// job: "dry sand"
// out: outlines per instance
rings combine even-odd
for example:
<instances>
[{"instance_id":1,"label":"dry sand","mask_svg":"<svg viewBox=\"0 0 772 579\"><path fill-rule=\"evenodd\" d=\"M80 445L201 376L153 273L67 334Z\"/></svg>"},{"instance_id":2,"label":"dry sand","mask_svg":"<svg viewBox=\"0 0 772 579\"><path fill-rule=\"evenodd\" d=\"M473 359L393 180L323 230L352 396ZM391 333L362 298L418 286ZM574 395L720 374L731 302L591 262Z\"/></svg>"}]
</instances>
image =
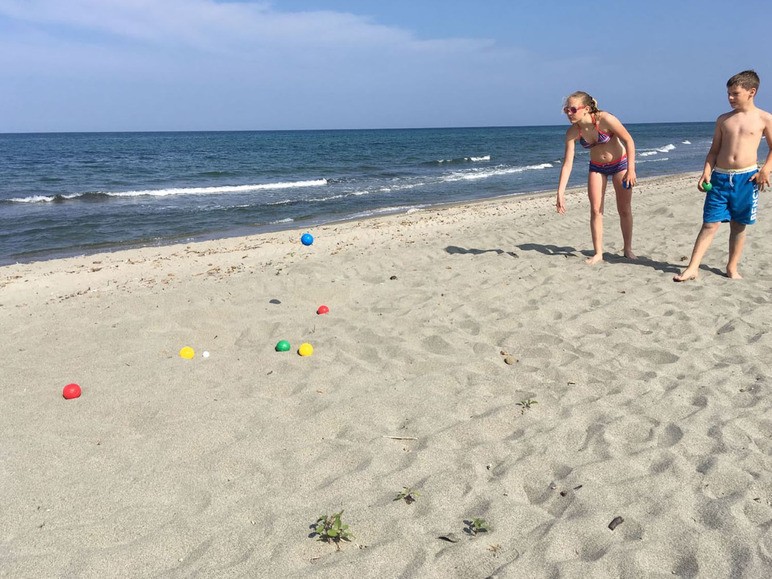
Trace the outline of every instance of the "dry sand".
<instances>
[{"instance_id":1,"label":"dry sand","mask_svg":"<svg viewBox=\"0 0 772 579\"><path fill-rule=\"evenodd\" d=\"M696 281L676 285L671 276L685 265L701 221L701 197L692 174L642 181L634 195L636 263L623 259L613 195L607 199L605 264L584 265L591 247L585 191L570 192L567 216L556 215L553 196L502 199L311 229L316 242L305 248L297 231L0 267L2 419L0 423L0 575L4 577L583 577L763 577L772 575L772 560L771 263L772 204L763 193L757 226L750 228L738 282L723 277L729 227L721 228ZM355 538L336 547L309 536L319 515L341 511ZM483 518L491 530L470 536L463 521ZM82 397L65 401L61 388L72 381L82 385ZM413 504L393 500L405 486L421 493ZM314 355L301 358L296 350L303 341L313 345ZM196 349L192 361L177 355L183 345ZM289 353L273 351L282 338L293 345ZM625 520L612 531L608 525L616 516ZM322 303L331 313L315 314Z\"/></svg>"}]
</instances>

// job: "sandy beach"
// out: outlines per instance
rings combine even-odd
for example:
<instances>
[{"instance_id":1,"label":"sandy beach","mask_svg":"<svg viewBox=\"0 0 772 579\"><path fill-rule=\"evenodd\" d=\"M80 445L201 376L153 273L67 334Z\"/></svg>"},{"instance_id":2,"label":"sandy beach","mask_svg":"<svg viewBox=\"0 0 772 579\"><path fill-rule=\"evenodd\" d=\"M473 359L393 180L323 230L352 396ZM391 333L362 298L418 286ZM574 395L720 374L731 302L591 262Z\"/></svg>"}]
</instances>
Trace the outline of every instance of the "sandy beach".
<instances>
[{"instance_id":1,"label":"sandy beach","mask_svg":"<svg viewBox=\"0 0 772 579\"><path fill-rule=\"evenodd\" d=\"M624 259L613 194L606 196L605 263L585 266L591 247L586 191L570 190L564 217L554 211L554 195L506 198L313 228L314 244L300 244L301 230L0 267L0 298L3 416L0 422L0 577L466 577L763 577L772 575L772 401L770 395L772 257L767 247L772 231L772 202L762 193L758 223L749 229L738 282L723 277L729 226L721 227L696 280L678 285L671 278L686 265L701 222L702 204L696 173L641 181L633 196L636 262ZM312 535L318 517L340 512L354 538L337 546ZM82 386L81 397L65 401L61 389L71 382ZM488 530L472 534L465 521L483 518ZM394 498L406 487L419 493L411 504ZM313 345L313 356L297 355L302 343ZM274 351L280 339L292 344L289 352ZM193 360L179 357L184 346L195 349Z\"/></svg>"}]
</instances>

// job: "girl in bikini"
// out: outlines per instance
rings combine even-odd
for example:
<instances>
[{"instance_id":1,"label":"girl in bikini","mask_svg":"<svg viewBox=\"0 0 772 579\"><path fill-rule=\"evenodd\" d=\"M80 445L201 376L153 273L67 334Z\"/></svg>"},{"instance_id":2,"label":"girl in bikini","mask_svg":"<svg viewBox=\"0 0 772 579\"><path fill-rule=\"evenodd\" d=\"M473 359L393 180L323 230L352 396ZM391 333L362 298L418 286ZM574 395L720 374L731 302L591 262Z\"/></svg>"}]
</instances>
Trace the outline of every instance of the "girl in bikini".
<instances>
[{"instance_id":1,"label":"girl in bikini","mask_svg":"<svg viewBox=\"0 0 772 579\"><path fill-rule=\"evenodd\" d=\"M576 142L590 151L588 190L590 205L590 222L594 253L585 263L592 264L603 261L603 220L605 190L610 175L614 187L624 246L624 256L631 259L637 259L631 248L633 225L633 220L631 208L632 187L636 184L635 163L635 147L633 139L619 120L610 113L598 110L596 101L589 94L580 91L572 94L566 99L563 110L571 124L565 135L565 156L560 174L556 206L560 214L565 214L565 192L572 169Z\"/></svg>"}]
</instances>

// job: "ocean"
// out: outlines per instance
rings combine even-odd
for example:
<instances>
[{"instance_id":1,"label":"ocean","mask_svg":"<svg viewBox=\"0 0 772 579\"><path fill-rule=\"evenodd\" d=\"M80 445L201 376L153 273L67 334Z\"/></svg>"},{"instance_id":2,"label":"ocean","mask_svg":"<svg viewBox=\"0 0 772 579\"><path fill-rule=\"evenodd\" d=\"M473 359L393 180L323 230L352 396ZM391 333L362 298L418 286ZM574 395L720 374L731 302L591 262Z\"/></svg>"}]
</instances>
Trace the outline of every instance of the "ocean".
<instances>
[{"instance_id":1,"label":"ocean","mask_svg":"<svg viewBox=\"0 0 772 579\"><path fill-rule=\"evenodd\" d=\"M436 129L115 133L0 134L0 265L138 246L159 245L295 228L307 228L335 221L408 211L440 204L556 190L563 152L563 138L567 125L558 126ZM636 142L638 178L701 170L712 138L713 123L627 124ZM586 184L588 152L578 147L570 186Z\"/></svg>"}]
</instances>

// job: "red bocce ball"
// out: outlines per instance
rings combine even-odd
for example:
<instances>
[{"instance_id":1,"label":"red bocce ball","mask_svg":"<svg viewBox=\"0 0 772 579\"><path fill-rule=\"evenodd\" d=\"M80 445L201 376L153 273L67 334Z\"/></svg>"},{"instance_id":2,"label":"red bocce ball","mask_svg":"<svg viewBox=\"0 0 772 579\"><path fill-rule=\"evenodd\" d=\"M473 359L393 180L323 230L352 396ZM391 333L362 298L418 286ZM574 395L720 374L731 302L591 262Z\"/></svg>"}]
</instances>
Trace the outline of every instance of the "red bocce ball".
<instances>
[{"instance_id":1,"label":"red bocce ball","mask_svg":"<svg viewBox=\"0 0 772 579\"><path fill-rule=\"evenodd\" d=\"M329 309L326 305L322 305L318 308L317 313L318 315L329 313Z\"/></svg>"},{"instance_id":2,"label":"red bocce ball","mask_svg":"<svg viewBox=\"0 0 772 579\"><path fill-rule=\"evenodd\" d=\"M63 397L66 399L71 399L78 398L81 394L81 389L79 385L74 383L72 383L65 386L63 390Z\"/></svg>"}]
</instances>

